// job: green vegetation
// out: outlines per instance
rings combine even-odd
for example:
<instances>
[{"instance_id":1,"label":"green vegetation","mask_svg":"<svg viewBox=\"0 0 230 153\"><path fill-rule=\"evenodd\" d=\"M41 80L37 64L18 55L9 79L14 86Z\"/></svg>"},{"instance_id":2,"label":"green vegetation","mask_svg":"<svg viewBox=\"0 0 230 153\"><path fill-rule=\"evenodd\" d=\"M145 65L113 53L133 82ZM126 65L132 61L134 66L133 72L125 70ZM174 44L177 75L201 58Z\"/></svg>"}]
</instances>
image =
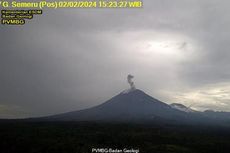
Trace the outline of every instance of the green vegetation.
<instances>
[{"instance_id":1,"label":"green vegetation","mask_svg":"<svg viewBox=\"0 0 230 153\"><path fill-rule=\"evenodd\" d=\"M228 153L230 149L230 130L222 128L204 126L200 127L195 126L175 125L152 125L130 124L93 123L77 122L22 122L16 121L14 122L0 122L0 153L20 153L18 152L27 153L90 153L92 148L119 148L117 149L130 148L139 149L141 153L224 153Z\"/></svg>"}]
</instances>

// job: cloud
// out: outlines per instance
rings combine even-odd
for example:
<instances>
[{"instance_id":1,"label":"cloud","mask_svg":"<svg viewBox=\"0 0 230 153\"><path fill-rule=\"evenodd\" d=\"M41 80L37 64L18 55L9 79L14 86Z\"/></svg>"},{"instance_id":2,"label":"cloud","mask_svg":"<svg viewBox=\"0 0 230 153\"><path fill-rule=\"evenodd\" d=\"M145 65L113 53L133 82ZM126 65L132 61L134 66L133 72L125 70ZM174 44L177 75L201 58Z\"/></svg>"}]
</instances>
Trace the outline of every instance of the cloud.
<instances>
[{"instance_id":1,"label":"cloud","mask_svg":"<svg viewBox=\"0 0 230 153\"><path fill-rule=\"evenodd\" d=\"M38 16L23 26L6 26L0 25L0 34L6 36L1 40L0 63L0 78L1 82L0 91L0 104L6 106L17 105L30 114L23 115L15 115L15 117L40 116L81 109L100 104L121 91L127 88L126 79L127 73L131 72L135 77L135 83L137 87L162 100L169 102L175 99L179 102L183 102L195 93L199 93L196 99L199 109L214 108L230 111L227 94L225 99L220 91L211 96L212 90L222 88L228 92L230 63L229 42L230 37L228 30L230 25L229 14L229 1L211 1L205 0L201 1L167 0L144 1L144 9L73 9L45 10L43 16ZM193 100L187 100L187 104L193 103Z\"/></svg>"},{"instance_id":2,"label":"cloud","mask_svg":"<svg viewBox=\"0 0 230 153\"><path fill-rule=\"evenodd\" d=\"M179 102L198 110L204 110L211 109L221 111L229 111L230 99L230 84L228 83L218 83L214 84L211 84L197 88L188 88L183 90L185 91L172 91L164 93L162 94L167 94L171 102Z\"/></svg>"}]
</instances>

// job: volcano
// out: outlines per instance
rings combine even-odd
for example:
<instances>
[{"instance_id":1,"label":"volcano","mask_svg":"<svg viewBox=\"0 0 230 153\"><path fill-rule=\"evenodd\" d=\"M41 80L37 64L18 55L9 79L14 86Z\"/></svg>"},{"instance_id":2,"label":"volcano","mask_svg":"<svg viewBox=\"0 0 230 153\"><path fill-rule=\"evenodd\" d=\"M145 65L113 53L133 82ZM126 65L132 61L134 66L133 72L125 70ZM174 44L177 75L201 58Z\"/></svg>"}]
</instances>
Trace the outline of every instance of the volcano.
<instances>
[{"instance_id":1,"label":"volcano","mask_svg":"<svg viewBox=\"0 0 230 153\"><path fill-rule=\"evenodd\" d=\"M135 89L123 92L122 92L109 100L97 106L88 109L77 111L70 112L62 114L50 116L41 119L60 121L143 121L164 120L169 120L173 121L184 120L188 118L188 114L187 113L173 108L169 105L158 100L148 95L142 91L138 89Z\"/></svg>"}]
</instances>

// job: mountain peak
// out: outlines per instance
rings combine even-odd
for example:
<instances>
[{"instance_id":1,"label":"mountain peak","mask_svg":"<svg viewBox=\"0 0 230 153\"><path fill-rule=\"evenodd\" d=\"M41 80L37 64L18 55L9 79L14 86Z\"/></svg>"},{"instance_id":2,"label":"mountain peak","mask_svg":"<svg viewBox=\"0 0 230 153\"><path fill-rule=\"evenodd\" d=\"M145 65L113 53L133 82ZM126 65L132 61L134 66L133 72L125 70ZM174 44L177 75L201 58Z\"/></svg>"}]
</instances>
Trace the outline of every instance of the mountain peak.
<instances>
[{"instance_id":1,"label":"mountain peak","mask_svg":"<svg viewBox=\"0 0 230 153\"><path fill-rule=\"evenodd\" d=\"M176 117L181 116L184 112L171 108L168 104L162 102L148 95L141 90L137 89L133 89L133 90L124 91L105 102L97 106L88 109L77 111L61 114L52 116L47 119L63 120L67 121L71 120L78 121L121 121L148 120L152 120L157 118L172 119Z\"/></svg>"},{"instance_id":2,"label":"mountain peak","mask_svg":"<svg viewBox=\"0 0 230 153\"><path fill-rule=\"evenodd\" d=\"M135 93L144 93L142 90L138 89L134 88L136 89L131 88L129 89L127 89L121 92L121 94Z\"/></svg>"},{"instance_id":3,"label":"mountain peak","mask_svg":"<svg viewBox=\"0 0 230 153\"><path fill-rule=\"evenodd\" d=\"M128 89L121 92L121 94L127 94L131 92L133 92L138 89L134 89L130 88L132 89Z\"/></svg>"}]
</instances>

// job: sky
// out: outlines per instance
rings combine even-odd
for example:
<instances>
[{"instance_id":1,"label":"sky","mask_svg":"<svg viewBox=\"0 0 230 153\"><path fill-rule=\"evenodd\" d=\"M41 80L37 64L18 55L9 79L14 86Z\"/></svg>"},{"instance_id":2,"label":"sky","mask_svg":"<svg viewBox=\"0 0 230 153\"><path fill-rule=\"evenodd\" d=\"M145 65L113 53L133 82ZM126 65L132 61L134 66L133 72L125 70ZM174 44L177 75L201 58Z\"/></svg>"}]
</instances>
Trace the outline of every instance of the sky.
<instances>
[{"instance_id":1,"label":"sky","mask_svg":"<svg viewBox=\"0 0 230 153\"><path fill-rule=\"evenodd\" d=\"M210 109L218 111L230 111L230 55L229 48L230 34L229 30L230 24L230 1L224 0L143 0L144 7L139 9L44 9L41 16L35 16L33 20L29 21L23 26L10 26L0 25L0 118L18 118L44 116L88 108L102 103L130 87L127 81L127 75L132 73L136 88L166 103L180 103L200 111Z\"/></svg>"}]
</instances>

